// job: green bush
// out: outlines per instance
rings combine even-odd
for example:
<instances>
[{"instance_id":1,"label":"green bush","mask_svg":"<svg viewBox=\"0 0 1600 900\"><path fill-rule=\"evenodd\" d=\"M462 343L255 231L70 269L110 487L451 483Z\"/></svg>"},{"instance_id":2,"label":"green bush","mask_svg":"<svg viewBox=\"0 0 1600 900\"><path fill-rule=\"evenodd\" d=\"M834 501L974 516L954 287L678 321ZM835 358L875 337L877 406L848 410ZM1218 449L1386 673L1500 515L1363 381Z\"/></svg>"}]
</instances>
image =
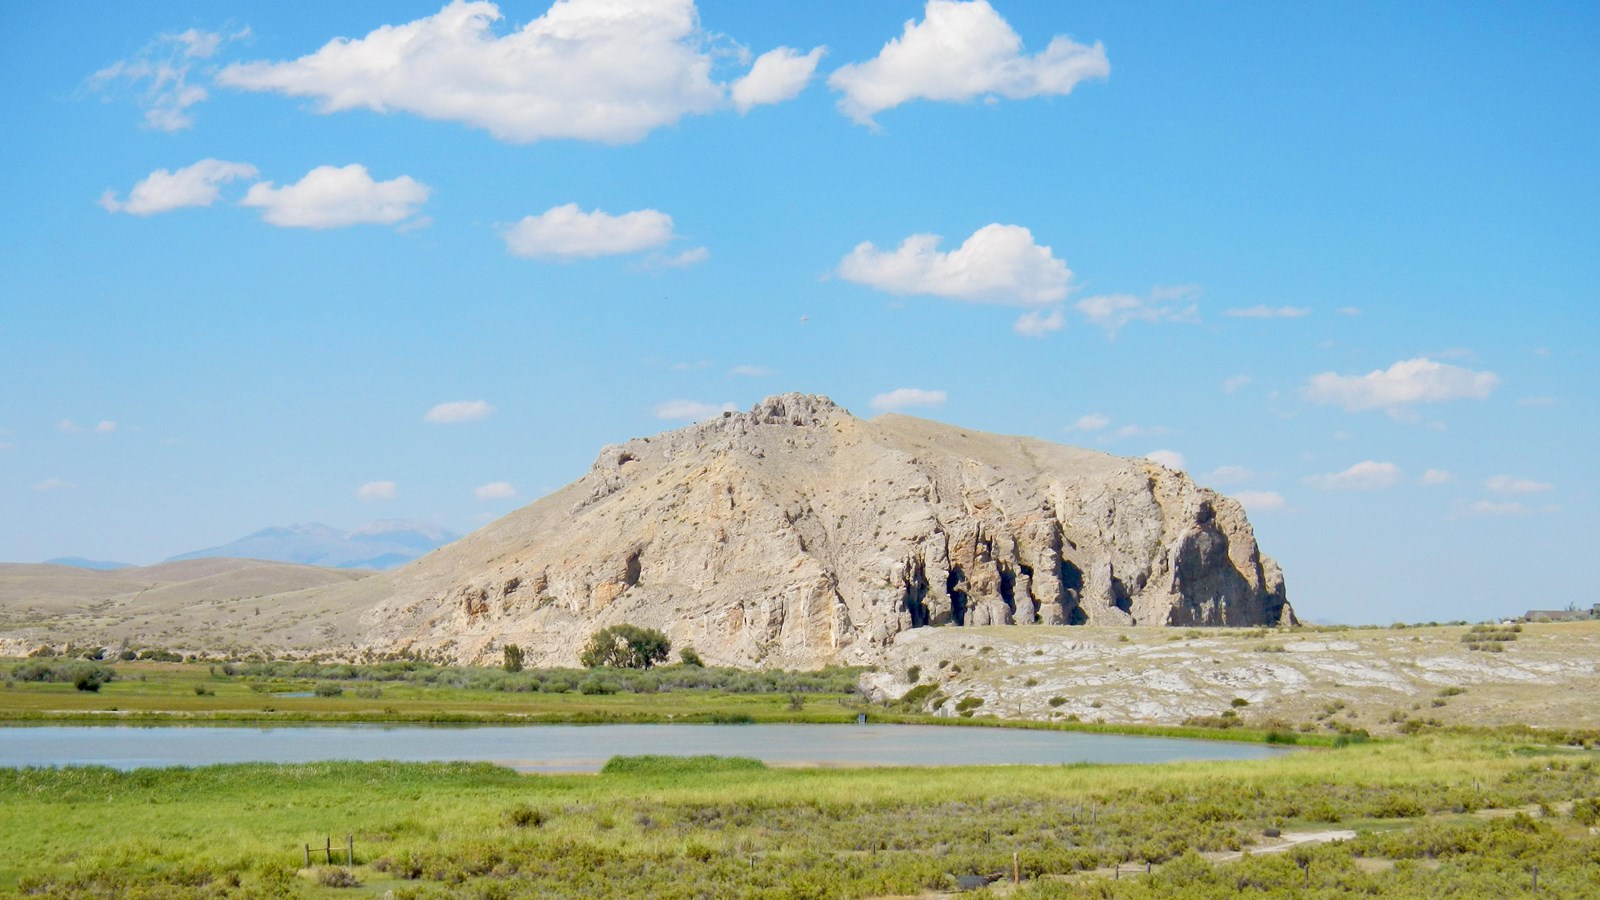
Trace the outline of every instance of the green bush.
<instances>
[{"instance_id":1,"label":"green bush","mask_svg":"<svg viewBox=\"0 0 1600 900\"><path fill-rule=\"evenodd\" d=\"M680 652L680 660L684 666L699 668L703 668L705 664L703 660L693 646L685 646Z\"/></svg>"},{"instance_id":2,"label":"green bush","mask_svg":"<svg viewBox=\"0 0 1600 900\"><path fill-rule=\"evenodd\" d=\"M510 643L504 645L502 667L505 671L513 673L522 672L524 663L523 652L519 645Z\"/></svg>"},{"instance_id":3,"label":"green bush","mask_svg":"<svg viewBox=\"0 0 1600 900\"><path fill-rule=\"evenodd\" d=\"M622 623L602 629L594 633L580 656L580 662L587 668L605 667L647 669L669 657L671 642L661 631Z\"/></svg>"},{"instance_id":4,"label":"green bush","mask_svg":"<svg viewBox=\"0 0 1600 900\"><path fill-rule=\"evenodd\" d=\"M520 804L507 810L503 817L507 825L517 828L541 827L547 819L544 812L526 804Z\"/></svg>"},{"instance_id":5,"label":"green bush","mask_svg":"<svg viewBox=\"0 0 1600 900\"><path fill-rule=\"evenodd\" d=\"M579 691L584 695L608 695L618 693L619 687L615 682L595 676L591 676L579 684Z\"/></svg>"},{"instance_id":6,"label":"green bush","mask_svg":"<svg viewBox=\"0 0 1600 900\"><path fill-rule=\"evenodd\" d=\"M343 689L340 685L332 683L324 682L316 685L313 692L317 697L339 697L344 693Z\"/></svg>"}]
</instances>

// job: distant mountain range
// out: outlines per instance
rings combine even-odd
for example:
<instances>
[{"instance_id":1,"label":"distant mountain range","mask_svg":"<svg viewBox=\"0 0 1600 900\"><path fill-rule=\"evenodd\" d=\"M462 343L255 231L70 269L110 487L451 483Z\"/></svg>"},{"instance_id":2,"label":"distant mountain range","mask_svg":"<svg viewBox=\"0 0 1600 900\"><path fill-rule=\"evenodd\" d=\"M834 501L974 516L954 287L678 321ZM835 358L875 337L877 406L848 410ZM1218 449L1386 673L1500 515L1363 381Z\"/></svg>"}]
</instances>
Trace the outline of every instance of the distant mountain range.
<instances>
[{"instance_id":1,"label":"distant mountain range","mask_svg":"<svg viewBox=\"0 0 1600 900\"><path fill-rule=\"evenodd\" d=\"M111 571L132 567L132 564L119 562L93 560L80 557L60 557L44 560L45 563L99 571Z\"/></svg>"},{"instance_id":2,"label":"distant mountain range","mask_svg":"<svg viewBox=\"0 0 1600 900\"><path fill-rule=\"evenodd\" d=\"M226 557L267 560L345 569L369 569L384 570L396 567L457 539L459 535L426 522L401 520L376 522L348 532L317 523L266 528L224 545L173 556L165 562L203 558Z\"/></svg>"}]
</instances>

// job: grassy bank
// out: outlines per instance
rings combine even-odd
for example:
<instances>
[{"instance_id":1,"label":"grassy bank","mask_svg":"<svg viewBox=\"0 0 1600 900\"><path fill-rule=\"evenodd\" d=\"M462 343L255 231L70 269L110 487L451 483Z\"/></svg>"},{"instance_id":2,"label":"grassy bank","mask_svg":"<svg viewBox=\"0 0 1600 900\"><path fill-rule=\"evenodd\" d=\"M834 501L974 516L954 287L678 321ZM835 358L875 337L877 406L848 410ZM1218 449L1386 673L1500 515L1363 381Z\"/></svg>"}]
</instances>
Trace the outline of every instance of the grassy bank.
<instances>
[{"instance_id":1,"label":"grassy bank","mask_svg":"<svg viewBox=\"0 0 1600 900\"><path fill-rule=\"evenodd\" d=\"M923 769L771 770L751 761L623 759L596 776L522 776L488 765L352 763L229 766L120 773L104 769L0 770L0 892L61 896L341 896L394 892L395 897L865 897L916 893L953 886L953 875L1010 873L1014 854L1029 896L1230 896L1252 884L1266 895L1335 896L1355 888L1374 896L1518 896L1536 864L1544 887L1558 897L1600 894L1600 843L1583 820L1600 785L1600 763L1594 755L1506 740L1438 735L1244 763ZM1269 829L1352 827L1362 836L1343 844L1228 862L1202 856L1250 847ZM354 835L357 863L347 874L326 868L325 840L339 846ZM1112 865L1149 863L1153 874L1114 881L1090 873ZM360 881L360 888L324 887L317 878ZM318 847L316 866L303 872L306 844ZM1482 811L1519 809L1533 816L1489 817Z\"/></svg>"},{"instance_id":2,"label":"grassy bank","mask_svg":"<svg viewBox=\"0 0 1600 900\"><path fill-rule=\"evenodd\" d=\"M545 669L514 673L491 669L437 666L413 662L359 665L276 662L258 663L100 662L0 660L0 672L40 674L47 665L58 668L57 681L8 679L0 691L0 724L152 724L248 723L311 724L372 723L457 724L847 723L864 713L871 722L1020 728L1324 746L1346 742L1341 736L1244 727L1222 729L1187 726L1005 720L988 716L932 716L900 703L870 704L852 690L859 669L838 669L796 673L669 667L643 672ZM113 669L113 676L93 691L78 690L70 674L86 667Z\"/></svg>"},{"instance_id":3,"label":"grassy bank","mask_svg":"<svg viewBox=\"0 0 1600 900\"><path fill-rule=\"evenodd\" d=\"M857 670L839 669L800 673L742 671L676 666L642 672L603 670L537 670L513 673L492 669L436 666L409 662L364 666L279 662L257 663L194 663L135 661L93 664L115 673L94 690L81 690L72 682L74 670L91 664L79 661L0 660L0 673L10 674L0 691L0 722L273 722L292 723L397 722L432 723L842 722L853 721L861 705L853 691ZM39 671L50 664L60 672Z\"/></svg>"}]
</instances>

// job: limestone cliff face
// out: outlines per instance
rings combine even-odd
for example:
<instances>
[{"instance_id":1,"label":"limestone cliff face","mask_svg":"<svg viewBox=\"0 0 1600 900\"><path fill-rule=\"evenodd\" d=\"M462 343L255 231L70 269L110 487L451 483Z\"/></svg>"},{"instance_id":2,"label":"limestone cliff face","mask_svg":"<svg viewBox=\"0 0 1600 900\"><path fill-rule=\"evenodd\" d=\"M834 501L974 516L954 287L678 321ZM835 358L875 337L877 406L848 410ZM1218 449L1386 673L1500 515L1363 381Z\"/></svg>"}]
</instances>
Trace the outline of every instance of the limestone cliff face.
<instances>
[{"instance_id":1,"label":"limestone cliff face","mask_svg":"<svg viewBox=\"0 0 1600 900\"><path fill-rule=\"evenodd\" d=\"M912 628L1044 624L1274 625L1294 622L1279 567L1260 553L1240 504L1160 465L1021 437L994 436L899 415L861 421L825 398L790 393L682 430L604 449L586 477L413 564L362 583L385 596L364 618L368 645L384 650L407 646L441 652L462 661L493 661L504 643L519 643L532 663L571 664L592 630L622 621L653 627L721 664L802 666L878 659L899 633Z\"/></svg>"}]
</instances>

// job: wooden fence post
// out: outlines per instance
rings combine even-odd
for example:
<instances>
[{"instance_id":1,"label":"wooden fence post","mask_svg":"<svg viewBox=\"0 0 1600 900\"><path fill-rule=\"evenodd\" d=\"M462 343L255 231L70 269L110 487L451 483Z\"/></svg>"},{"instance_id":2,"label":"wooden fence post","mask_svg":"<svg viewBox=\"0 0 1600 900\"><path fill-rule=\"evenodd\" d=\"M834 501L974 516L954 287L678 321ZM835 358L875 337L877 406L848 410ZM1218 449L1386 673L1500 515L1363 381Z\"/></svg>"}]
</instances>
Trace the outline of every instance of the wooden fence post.
<instances>
[{"instance_id":1,"label":"wooden fence post","mask_svg":"<svg viewBox=\"0 0 1600 900\"><path fill-rule=\"evenodd\" d=\"M331 836L325 836L325 847L326 863L331 866L332 865L331 844Z\"/></svg>"},{"instance_id":2,"label":"wooden fence post","mask_svg":"<svg viewBox=\"0 0 1600 900\"><path fill-rule=\"evenodd\" d=\"M347 836L347 868L353 868L353 833L348 835Z\"/></svg>"},{"instance_id":3,"label":"wooden fence post","mask_svg":"<svg viewBox=\"0 0 1600 900\"><path fill-rule=\"evenodd\" d=\"M309 843L304 844L304 852L305 868L309 869L311 866L311 853Z\"/></svg>"}]
</instances>

